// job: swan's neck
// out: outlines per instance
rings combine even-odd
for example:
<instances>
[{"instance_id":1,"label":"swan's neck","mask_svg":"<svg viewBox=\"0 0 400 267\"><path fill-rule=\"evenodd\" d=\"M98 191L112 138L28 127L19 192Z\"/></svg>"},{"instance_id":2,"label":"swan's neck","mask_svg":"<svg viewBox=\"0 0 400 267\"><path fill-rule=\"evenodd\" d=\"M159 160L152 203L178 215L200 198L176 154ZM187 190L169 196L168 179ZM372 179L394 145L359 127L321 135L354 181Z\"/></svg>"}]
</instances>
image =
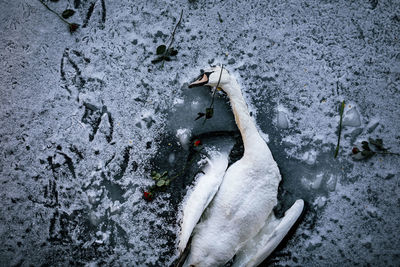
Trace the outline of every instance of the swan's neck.
<instances>
[{"instance_id":1,"label":"swan's neck","mask_svg":"<svg viewBox=\"0 0 400 267\"><path fill-rule=\"evenodd\" d=\"M254 122L252 118L249 113L245 100L241 92L240 87L238 83L235 79L231 79L231 80L228 84L223 87L224 91L228 94L235 119L237 125L240 131L244 145L245 153L256 151L262 147L259 146L264 146L266 145L264 141L259 134Z\"/></svg>"}]
</instances>

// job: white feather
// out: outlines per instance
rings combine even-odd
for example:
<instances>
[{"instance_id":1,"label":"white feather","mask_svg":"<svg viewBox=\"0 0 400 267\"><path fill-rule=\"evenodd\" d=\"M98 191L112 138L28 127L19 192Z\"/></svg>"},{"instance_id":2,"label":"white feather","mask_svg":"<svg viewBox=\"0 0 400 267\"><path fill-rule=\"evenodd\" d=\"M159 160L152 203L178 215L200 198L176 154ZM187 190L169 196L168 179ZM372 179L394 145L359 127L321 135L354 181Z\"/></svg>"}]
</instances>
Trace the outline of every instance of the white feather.
<instances>
[{"instance_id":1,"label":"white feather","mask_svg":"<svg viewBox=\"0 0 400 267\"><path fill-rule=\"evenodd\" d=\"M207 159L208 165L203 169L204 175L197 177L194 188L186 198L184 202L183 215L181 230L178 247L180 252L183 252L191 235L193 230L200 218L203 212L212 200L220 185L228 164L228 155L225 153L218 153L210 158L212 159Z\"/></svg>"}]
</instances>

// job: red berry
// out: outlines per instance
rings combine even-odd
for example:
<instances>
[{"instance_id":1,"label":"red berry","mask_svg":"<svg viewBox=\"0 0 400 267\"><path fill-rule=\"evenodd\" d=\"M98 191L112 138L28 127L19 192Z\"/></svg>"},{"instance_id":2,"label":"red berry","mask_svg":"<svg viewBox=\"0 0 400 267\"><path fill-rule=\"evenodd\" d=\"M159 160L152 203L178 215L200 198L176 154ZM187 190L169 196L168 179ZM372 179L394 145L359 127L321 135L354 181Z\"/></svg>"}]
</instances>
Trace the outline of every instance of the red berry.
<instances>
[{"instance_id":1,"label":"red berry","mask_svg":"<svg viewBox=\"0 0 400 267\"><path fill-rule=\"evenodd\" d=\"M201 141L199 140L195 140L194 143L195 148L196 147L200 145L201 143Z\"/></svg>"},{"instance_id":2,"label":"red berry","mask_svg":"<svg viewBox=\"0 0 400 267\"><path fill-rule=\"evenodd\" d=\"M356 154L360 152L360 151L357 147L353 147L352 152L354 154Z\"/></svg>"},{"instance_id":3,"label":"red berry","mask_svg":"<svg viewBox=\"0 0 400 267\"><path fill-rule=\"evenodd\" d=\"M147 192L145 191L143 195L143 198L148 201L152 200L152 193L151 192Z\"/></svg>"},{"instance_id":4,"label":"red berry","mask_svg":"<svg viewBox=\"0 0 400 267\"><path fill-rule=\"evenodd\" d=\"M69 29L71 33L75 32L79 27L81 25L74 23L70 23L69 25Z\"/></svg>"}]
</instances>

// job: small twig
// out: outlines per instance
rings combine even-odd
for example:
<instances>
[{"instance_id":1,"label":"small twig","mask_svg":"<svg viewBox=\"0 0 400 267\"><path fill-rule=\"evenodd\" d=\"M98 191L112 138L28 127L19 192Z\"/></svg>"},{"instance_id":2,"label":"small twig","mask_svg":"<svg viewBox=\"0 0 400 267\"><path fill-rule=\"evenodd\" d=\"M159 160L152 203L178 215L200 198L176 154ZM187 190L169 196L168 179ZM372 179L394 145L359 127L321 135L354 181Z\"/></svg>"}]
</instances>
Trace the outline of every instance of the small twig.
<instances>
[{"instance_id":1,"label":"small twig","mask_svg":"<svg viewBox=\"0 0 400 267\"><path fill-rule=\"evenodd\" d=\"M221 66L221 70L220 74L219 79L216 86L214 91L213 92L211 103L208 109L209 110L211 109L212 111L214 104L214 100L216 92L218 89L222 75L223 69L223 63ZM204 119L203 124L204 125L207 119L207 114Z\"/></svg>"},{"instance_id":2,"label":"small twig","mask_svg":"<svg viewBox=\"0 0 400 267\"><path fill-rule=\"evenodd\" d=\"M400 156L400 154L395 152L391 152L387 150L389 149L383 147L383 140L378 138L377 139L369 138L368 137L368 141L362 141L361 143L362 145L360 150L357 146L352 148L352 155L355 160L369 159L370 158L375 155L389 155ZM373 145L371 150L370 144Z\"/></svg>"},{"instance_id":3,"label":"small twig","mask_svg":"<svg viewBox=\"0 0 400 267\"><path fill-rule=\"evenodd\" d=\"M170 38L170 42L168 46L162 55L163 58L166 57L169 52L170 49L174 41L175 35L177 28L180 24L182 20L183 14L183 10L182 8L180 15L180 17L171 34ZM161 67L165 66L164 65L165 60L162 60L162 64Z\"/></svg>"},{"instance_id":4,"label":"small twig","mask_svg":"<svg viewBox=\"0 0 400 267\"><path fill-rule=\"evenodd\" d=\"M217 12L219 21L221 23L223 23L223 21L219 12Z\"/></svg>"},{"instance_id":5,"label":"small twig","mask_svg":"<svg viewBox=\"0 0 400 267\"><path fill-rule=\"evenodd\" d=\"M177 27L180 25L183 15L183 8L181 11L179 20L175 26L170 38L170 44L169 44L167 49L166 50L167 52L173 43L174 39L174 38L176 31Z\"/></svg>"},{"instance_id":6,"label":"small twig","mask_svg":"<svg viewBox=\"0 0 400 267\"><path fill-rule=\"evenodd\" d=\"M400 153L391 152L387 151L381 152L374 151L374 153L382 155L393 155L400 156Z\"/></svg>"},{"instance_id":7,"label":"small twig","mask_svg":"<svg viewBox=\"0 0 400 267\"><path fill-rule=\"evenodd\" d=\"M341 137L342 123L343 113L344 111L345 101L343 100L340 107L340 120L339 125L338 140L335 152L334 158L336 158L338 154L339 150L340 141Z\"/></svg>"},{"instance_id":8,"label":"small twig","mask_svg":"<svg viewBox=\"0 0 400 267\"><path fill-rule=\"evenodd\" d=\"M213 106L214 102L214 98L216 91L217 91L221 80L223 68L223 63L221 66L221 71L219 77L219 81L218 79L217 85L213 93L212 100L210 107L211 109Z\"/></svg>"},{"instance_id":9,"label":"small twig","mask_svg":"<svg viewBox=\"0 0 400 267\"><path fill-rule=\"evenodd\" d=\"M48 10L56 15L57 15L58 18L69 26L69 29L71 33L75 31L79 28L79 24L73 23L71 23L66 20L59 14L48 6L43 0L38 0L41 4L47 8Z\"/></svg>"},{"instance_id":10,"label":"small twig","mask_svg":"<svg viewBox=\"0 0 400 267\"><path fill-rule=\"evenodd\" d=\"M43 2L43 0L39 0L39 2L40 2L51 12L58 16L64 23L69 24L71 24L67 21L55 11L49 7L46 3Z\"/></svg>"}]
</instances>

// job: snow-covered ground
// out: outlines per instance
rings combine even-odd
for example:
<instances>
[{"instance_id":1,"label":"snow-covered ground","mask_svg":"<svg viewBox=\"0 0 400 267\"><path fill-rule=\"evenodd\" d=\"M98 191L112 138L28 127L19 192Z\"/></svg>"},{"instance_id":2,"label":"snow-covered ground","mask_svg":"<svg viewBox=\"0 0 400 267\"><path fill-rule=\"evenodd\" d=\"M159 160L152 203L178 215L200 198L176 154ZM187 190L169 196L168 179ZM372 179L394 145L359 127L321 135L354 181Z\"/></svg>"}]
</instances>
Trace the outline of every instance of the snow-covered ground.
<instances>
[{"instance_id":1,"label":"snow-covered ground","mask_svg":"<svg viewBox=\"0 0 400 267\"><path fill-rule=\"evenodd\" d=\"M151 170L179 172L190 156L190 137L201 135L204 147L234 146L233 159L240 157L240 141L226 97L218 92L213 118L204 123L202 119L194 121L198 112L203 112L212 99L207 87L188 89L187 84L199 75L199 70L213 64L223 64L238 78L257 126L267 141L280 168L283 178L277 211L281 215L298 197L306 200L306 211L294 232L266 262L274 266L352 266L357 265L400 266L400 193L399 176L400 156L376 155L366 161L354 161L350 155L353 145L369 138L381 138L391 152L400 152L400 5L399 1L190 1L66 0L44 2L59 13L70 7L77 12L68 20L82 25L77 32L70 34L67 26L37 0L2 1L0 5L0 87L1 91L0 166L1 179L0 266L80 265L84 264L168 266L176 259L176 235L179 231L180 203L196 171L196 162L186 175L174 181L150 203L143 199L143 193L154 183L150 176ZM179 51L170 62L152 64L157 46L167 42L183 8L183 19L176 31L173 47ZM346 103L339 157L333 157L337 139L339 119L339 104L343 99ZM208 134L218 131L221 136Z\"/></svg>"}]
</instances>

